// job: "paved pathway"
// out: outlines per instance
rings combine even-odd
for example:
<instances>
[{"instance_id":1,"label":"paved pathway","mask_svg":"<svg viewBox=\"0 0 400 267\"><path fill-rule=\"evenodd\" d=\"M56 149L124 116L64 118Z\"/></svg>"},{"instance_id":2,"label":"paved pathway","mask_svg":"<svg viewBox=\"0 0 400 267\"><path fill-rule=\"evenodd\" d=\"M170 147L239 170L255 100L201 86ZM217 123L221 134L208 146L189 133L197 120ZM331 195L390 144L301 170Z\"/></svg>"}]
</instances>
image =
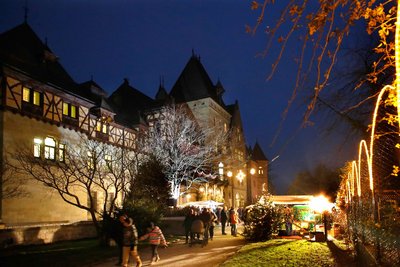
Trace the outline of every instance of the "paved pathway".
<instances>
[{"instance_id":1,"label":"paved pathway","mask_svg":"<svg viewBox=\"0 0 400 267\"><path fill-rule=\"evenodd\" d=\"M207 246L203 247L199 244L195 244L191 247L184 243L184 240L179 240L178 242L171 244L166 249L160 248L159 253L161 260L151 266L174 267L216 267L223 263L246 243L243 237L241 236L234 237L229 234L227 235L221 235L221 231L219 225L215 229L215 235L213 240L209 242ZM150 248L145 248L141 250L138 250L143 262L143 266L150 266L150 260L151 256ZM114 257L101 264L91 265L89 266L104 267L109 267L114 266L117 261L117 257ZM227 230L228 234L230 230L228 226ZM132 262L130 262L130 266L134 266Z\"/></svg>"}]
</instances>

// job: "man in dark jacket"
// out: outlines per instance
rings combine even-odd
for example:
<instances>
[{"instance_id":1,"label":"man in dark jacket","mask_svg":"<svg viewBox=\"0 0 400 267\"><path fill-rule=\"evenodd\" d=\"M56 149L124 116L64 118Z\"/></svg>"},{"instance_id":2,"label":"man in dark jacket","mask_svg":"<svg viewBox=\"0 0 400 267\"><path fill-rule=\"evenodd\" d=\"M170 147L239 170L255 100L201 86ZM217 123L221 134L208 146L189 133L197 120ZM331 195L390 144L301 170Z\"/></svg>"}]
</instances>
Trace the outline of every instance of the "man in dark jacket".
<instances>
[{"instance_id":1,"label":"man in dark jacket","mask_svg":"<svg viewBox=\"0 0 400 267\"><path fill-rule=\"evenodd\" d=\"M225 235L226 235L225 228L227 221L228 217L227 215L226 208L225 205L221 211L221 226L222 234Z\"/></svg>"},{"instance_id":2,"label":"man in dark jacket","mask_svg":"<svg viewBox=\"0 0 400 267\"><path fill-rule=\"evenodd\" d=\"M204 238L207 245L209 234L209 228L211 221L211 215L208 211L207 208L203 208L201 214L199 216L200 220L203 222L204 228Z\"/></svg>"},{"instance_id":3,"label":"man in dark jacket","mask_svg":"<svg viewBox=\"0 0 400 267\"><path fill-rule=\"evenodd\" d=\"M118 218L123 226L122 234L123 232L122 241L122 252L123 256L122 265L124 267L128 267L129 258L131 255L136 262L136 267L141 267L142 263L140 258L137 252L138 240L138 235L137 230L134 224L132 219L125 215L123 215Z\"/></svg>"},{"instance_id":4,"label":"man in dark jacket","mask_svg":"<svg viewBox=\"0 0 400 267\"><path fill-rule=\"evenodd\" d=\"M188 214L186 214L184 221L185 234L186 240L186 245L189 241L189 237L191 237L191 231L192 223L196 218L196 214L194 208L190 208L188 212Z\"/></svg>"}]
</instances>

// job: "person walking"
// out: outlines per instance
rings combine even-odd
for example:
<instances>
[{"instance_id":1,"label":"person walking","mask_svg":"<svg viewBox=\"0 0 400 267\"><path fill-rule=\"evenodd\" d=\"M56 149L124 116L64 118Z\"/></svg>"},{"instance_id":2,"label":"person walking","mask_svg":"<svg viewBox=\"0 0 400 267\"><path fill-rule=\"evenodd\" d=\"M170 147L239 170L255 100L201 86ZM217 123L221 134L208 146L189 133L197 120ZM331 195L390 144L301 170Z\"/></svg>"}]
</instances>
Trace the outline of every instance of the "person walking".
<instances>
[{"instance_id":1,"label":"person walking","mask_svg":"<svg viewBox=\"0 0 400 267\"><path fill-rule=\"evenodd\" d=\"M211 221L211 215L208 211L208 209L204 207L202 210L201 214L199 215L199 219L203 222L204 228L204 241L206 245L208 243L209 233L209 229Z\"/></svg>"},{"instance_id":2,"label":"person walking","mask_svg":"<svg viewBox=\"0 0 400 267\"><path fill-rule=\"evenodd\" d=\"M237 225L239 222L239 220L237 212L232 208L231 207L230 213L230 217L231 231L231 235L233 236L237 236Z\"/></svg>"},{"instance_id":3,"label":"person walking","mask_svg":"<svg viewBox=\"0 0 400 267\"><path fill-rule=\"evenodd\" d=\"M122 233L123 233L122 242L122 266L124 267L128 267L129 259L131 255L136 262L136 267L140 267L142 266L142 262L139 256L137 251L138 241L138 237L137 230L133 222L133 219L130 218L126 215L122 215L118 218L123 226Z\"/></svg>"},{"instance_id":4,"label":"person walking","mask_svg":"<svg viewBox=\"0 0 400 267\"><path fill-rule=\"evenodd\" d=\"M143 240L148 239L150 243L152 252L152 258L150 264L151 266L154 262L158 262L160 259L158 252L158 248L160 245L166 247L167 247L167 244L164 236L160 228L153 223L154 222L150 222L147 228L148 233L139 238L139 240Z\"/></svg>"},{"instance_id":5,"label":"person walking","mask_svg":"<svg viewBox=\"0 0 400 267\"><path fill-rule=\"evenodd\" d=\"M213 240L214 232L215 225L217 224L218 218L217 216L211 208L208 208L208 211L210 215L210 219L209 232L209 237L211 241Z\"/></svg>"},{"instance_id":6,"label":"person walking","mask_svg":"<svg viewBox=\"0 0 400 267\"><path fill-rule=\"evenodd\" d=\"M226 235L225 228L227 223L228 217L225 205L221 211L221 217L220 221L221 223L221 227L222 235Z\"/></svg>"},{"instance_id":7,"label":"person walking","mask_svg":"<svg viewBox=\"0 0 400 267\"><path fill-rule=\"evenodd\" d=\"M185 243L188 244L190 236L191 236L191 232L192 222L195 220L196 216L196 212L194 208L190 208L188 212L185 217L183 224L184 224L185 231L185 235L186 239Z\"/></svg>"}]
</instances>

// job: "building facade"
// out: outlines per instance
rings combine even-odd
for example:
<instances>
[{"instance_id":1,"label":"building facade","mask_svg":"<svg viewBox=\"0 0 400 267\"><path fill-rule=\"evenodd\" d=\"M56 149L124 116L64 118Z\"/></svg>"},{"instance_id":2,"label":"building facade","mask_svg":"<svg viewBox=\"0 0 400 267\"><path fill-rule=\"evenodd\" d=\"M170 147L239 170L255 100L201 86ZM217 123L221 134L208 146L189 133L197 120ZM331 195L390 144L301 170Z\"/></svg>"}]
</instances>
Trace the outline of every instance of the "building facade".
<instances>
[{"instance_id":1,"label":"building facade","mask_svg":"<svg viewBox=\"0 0 400 267\"><path fill-rule=\"evenodd\" d=\"M1 190L0 219L3 226L9 227L25 225L74 223L91 220L88 212L70 205L55 191L34 179L30 179L8 171L5 163L14 161L11 155L16 155L21 146L29 147L34 157L49 164L62 163L65 158L65 151L69 149L69 144L80 144L82 136L89 140L95 140L116 147L134 150L139 132L146 129L157 116L156 110L167 103L185 104L201 128L214 128L229 135L229 142L221 147L221 160L209 168L209 182L198 185L192 199L216 200L235 207L244 206L251 203L259 193L266 176L259 182L249 182L249 166L267 164L263 161L248 161L244 134L238 102L227 106L222 99L225 90L219 80L214 85L197 56L192 55L169 94L161 84L155 99L147 96L136 89L126 80L109 96L94 80L79 84L74 81L61 65L55 55L37 36L28 24L24 23L0 35L0 81L1 95L0 124L1 144L0 142L2 168L1 175ZM117 190L113 192L97 192L89 200L86 192L77 188L75 194L80 202L94 205L104 202L105 198L113 196L119 204L124 196ZM17 196L7 195L11 181L16 186L18 179L25 180L21 187L24 192ZM188 200L186 195L178 201L183 202ZM214 142L211 134L208 141Z\"/></svg>"}]
</instances>

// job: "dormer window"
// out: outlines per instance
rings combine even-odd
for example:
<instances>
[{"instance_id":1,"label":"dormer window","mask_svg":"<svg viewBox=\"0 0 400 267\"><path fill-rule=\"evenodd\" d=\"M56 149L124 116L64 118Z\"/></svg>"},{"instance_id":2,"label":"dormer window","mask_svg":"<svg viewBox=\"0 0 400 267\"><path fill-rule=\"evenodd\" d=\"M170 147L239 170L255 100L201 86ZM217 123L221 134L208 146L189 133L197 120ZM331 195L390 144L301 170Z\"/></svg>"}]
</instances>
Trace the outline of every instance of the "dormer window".
<instances>
[{"instance_id":1,"label":"dormer window","mask_svg":"<svg viewBox=\"0 0 400 267\"><path fill-rule=\"evenodd\" d=\"M104 134L108 134L108 125L103 122L99 121L97 121L96 127L96 131L99 132L103 133Z\"/></svg>"}]
</instances>

